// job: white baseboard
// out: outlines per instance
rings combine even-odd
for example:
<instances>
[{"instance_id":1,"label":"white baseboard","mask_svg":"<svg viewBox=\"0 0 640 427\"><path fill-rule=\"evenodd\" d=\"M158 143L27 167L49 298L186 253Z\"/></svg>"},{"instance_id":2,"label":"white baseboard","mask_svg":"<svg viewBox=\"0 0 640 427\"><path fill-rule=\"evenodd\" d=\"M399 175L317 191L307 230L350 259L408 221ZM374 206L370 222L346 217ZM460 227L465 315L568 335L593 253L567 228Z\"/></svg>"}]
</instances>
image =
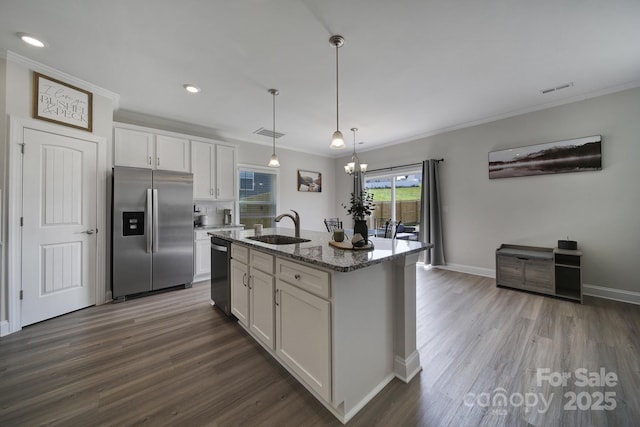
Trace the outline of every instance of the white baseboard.
<instances>
[{"instance_id":1,"label":"white baseboard","mask_svg":"<svg viewBox=\"0 0 640 427\"><path fill-rule=\"evenodd\" d=\"M9 322L6 320L2 320L4 321L0 321L0 337L4 336L9 334Z\"/></svg>"},{"instance_id":2,"label":"white baseboard","mask_svg":"<svg viewBox=\"0 0 640 427\"><path fill-rule=\"evenodd\" d=\"M606 287L593 285L583 284L583 294L589 296L640 305L640 292L629 291ZM436 268L458 272L492 278L496 277L494 269L485 268L456 264L449 264L442 266L434 266L431 268Z\"/></svg>"},{"instance_id":3,"label":"white baseboard","mask_svg":"<svg viewBox=\"0 0 640 427\"><path fill-rule=\"evenodd\" d=\"M635 292L599 286L583 284L583 294L590 296L633 304L640 305L640 292Z\"/></svg>"},{"instance_id":4,"label":"white baseboard","mask_svg":"<svg viewBox=\"0 0 640 427\"><path fill-rule=\"evenodd\" d=\"M495 270L493 269L470 266L457 264L449 264L445 265L434 266L431 268L436 268L475 275L492 278L495 278Z\"/></svg>"}]
</instances>

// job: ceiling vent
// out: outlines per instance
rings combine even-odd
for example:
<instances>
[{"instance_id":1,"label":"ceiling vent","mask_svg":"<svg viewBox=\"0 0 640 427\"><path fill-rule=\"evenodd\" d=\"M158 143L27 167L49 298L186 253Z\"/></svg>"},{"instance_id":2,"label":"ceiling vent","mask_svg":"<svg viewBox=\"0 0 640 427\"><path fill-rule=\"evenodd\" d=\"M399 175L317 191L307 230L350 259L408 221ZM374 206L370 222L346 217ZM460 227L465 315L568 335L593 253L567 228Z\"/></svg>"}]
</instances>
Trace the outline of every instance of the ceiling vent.
<instances>
[{"instance_id":1,"label":"ceiling vent","mask_svg":"<svg viewBox=\"0 0 640 427\"><path fill-rule=\"evenodd\" d=\"M270 138L279 138L285 135L284 133L275 132L275 133L271 130L269 130L264 128L260 128L255 131L252 133L256 134Z\"/></svg>"},{"instance_id":2,"label":"ceiling vent","mask_svg":"<svg viewBox=\"0 0 640 427\"><path fill-rule=\"evenodd\" d=\"M555 87L544 89L540 91L542 94L546 94L551 93L568 88L573 86L573 82L568 82L570 83L563 84Z\"/></svg>"}]
</instances>

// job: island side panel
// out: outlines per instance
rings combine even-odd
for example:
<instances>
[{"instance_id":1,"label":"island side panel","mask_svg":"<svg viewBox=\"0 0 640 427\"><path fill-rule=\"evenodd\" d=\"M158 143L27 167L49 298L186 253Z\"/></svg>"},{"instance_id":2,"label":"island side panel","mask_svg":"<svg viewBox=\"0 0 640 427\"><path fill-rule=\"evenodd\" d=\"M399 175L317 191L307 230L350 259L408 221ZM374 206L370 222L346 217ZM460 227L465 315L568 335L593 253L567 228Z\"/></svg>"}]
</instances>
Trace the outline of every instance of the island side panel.
<instances>
[{"instance_id":1,"label":"island side panel","mask_svg":"<svg viewBox=\"0 0 640 427\"><path fill-rule=\"evenodd\" d=\"M408 383L421 369L420 356L416 346L417 321L416 312L416 264L418 260L418 254L409 254L402 258L393 261L395 312L395 346L394 371L397 378Z\"/></svg>"},{"instance_id":2,"label":"island side panel","mask_svg":"<svg viewBox=\"0 0 640 427\"><path fill-rule=\"evenodd\" d=\"M344 273L334 272L332 276L333 307L333 402L334 406L342 405L345 421L349 420L355 414L394 378L394 317L393 266L391 262L385 262L351 272Z\"/></svg>"}]
</instances>

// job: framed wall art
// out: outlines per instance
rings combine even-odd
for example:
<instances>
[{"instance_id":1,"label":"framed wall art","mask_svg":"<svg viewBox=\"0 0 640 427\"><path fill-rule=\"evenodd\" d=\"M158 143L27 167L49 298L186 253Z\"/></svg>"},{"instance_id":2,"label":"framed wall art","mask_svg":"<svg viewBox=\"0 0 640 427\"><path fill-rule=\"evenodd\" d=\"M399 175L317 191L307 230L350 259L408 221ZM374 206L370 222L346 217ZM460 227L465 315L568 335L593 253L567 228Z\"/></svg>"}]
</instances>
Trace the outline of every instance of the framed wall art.
<instances>
[{"instance_id":1,"label":"framed wall art","mask_svg":"<svg viewBox=\"0 0 640 427\"><path fill-rule=\"evenodd\" d=\"M489 153L489 179L563 173L602 170L601 135L586 137L522 147L495 151Z\"/></svg>"},{"instance_id":2,"label":"framed wall art","mask_svg":"<svg viewBox=\"0 0 640 427\"><path fill-rule=\"evenodd\" d=\"M322 192L322 176L320 172L307 171L303 170L297 170L297 187L298 191L305 192Z\"/></svg>"},{"instance_id":3,"label":"framed wall art","mask_svg":"<svg viewBox=\"0 0 640 427\"><path fill-rule=\"evenodd\" d=\"M34 72L33 113L33 117L39 119L60 124L71 127L92 132L92 93L50 77Z\"/></svg>"}]
</instances>

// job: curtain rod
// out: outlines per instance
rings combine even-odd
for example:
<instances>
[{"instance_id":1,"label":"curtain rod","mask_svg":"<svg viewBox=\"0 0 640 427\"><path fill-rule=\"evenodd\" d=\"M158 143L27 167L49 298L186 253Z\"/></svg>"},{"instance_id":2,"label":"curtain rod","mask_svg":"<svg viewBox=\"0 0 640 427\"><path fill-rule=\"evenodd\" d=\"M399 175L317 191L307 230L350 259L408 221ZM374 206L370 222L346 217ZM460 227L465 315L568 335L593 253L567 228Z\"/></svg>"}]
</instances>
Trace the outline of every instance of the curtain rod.
<instances>
[{"instance_id":1,"label":"curtain rod","mask_svg":"<svg viewBox=\"0 0 640 427\"><path fill-rule=\"evenodd\" d=\"M369 172L388 171L386 170L391 171L395 169L399 169L414 166L421 166L422 162L418 163L415 163L403 165L389 167L370 170L366 171ZM439 163L444 161L444 157L440 159L435 159L435 161Z\"/></svg>"}]
</instances>

